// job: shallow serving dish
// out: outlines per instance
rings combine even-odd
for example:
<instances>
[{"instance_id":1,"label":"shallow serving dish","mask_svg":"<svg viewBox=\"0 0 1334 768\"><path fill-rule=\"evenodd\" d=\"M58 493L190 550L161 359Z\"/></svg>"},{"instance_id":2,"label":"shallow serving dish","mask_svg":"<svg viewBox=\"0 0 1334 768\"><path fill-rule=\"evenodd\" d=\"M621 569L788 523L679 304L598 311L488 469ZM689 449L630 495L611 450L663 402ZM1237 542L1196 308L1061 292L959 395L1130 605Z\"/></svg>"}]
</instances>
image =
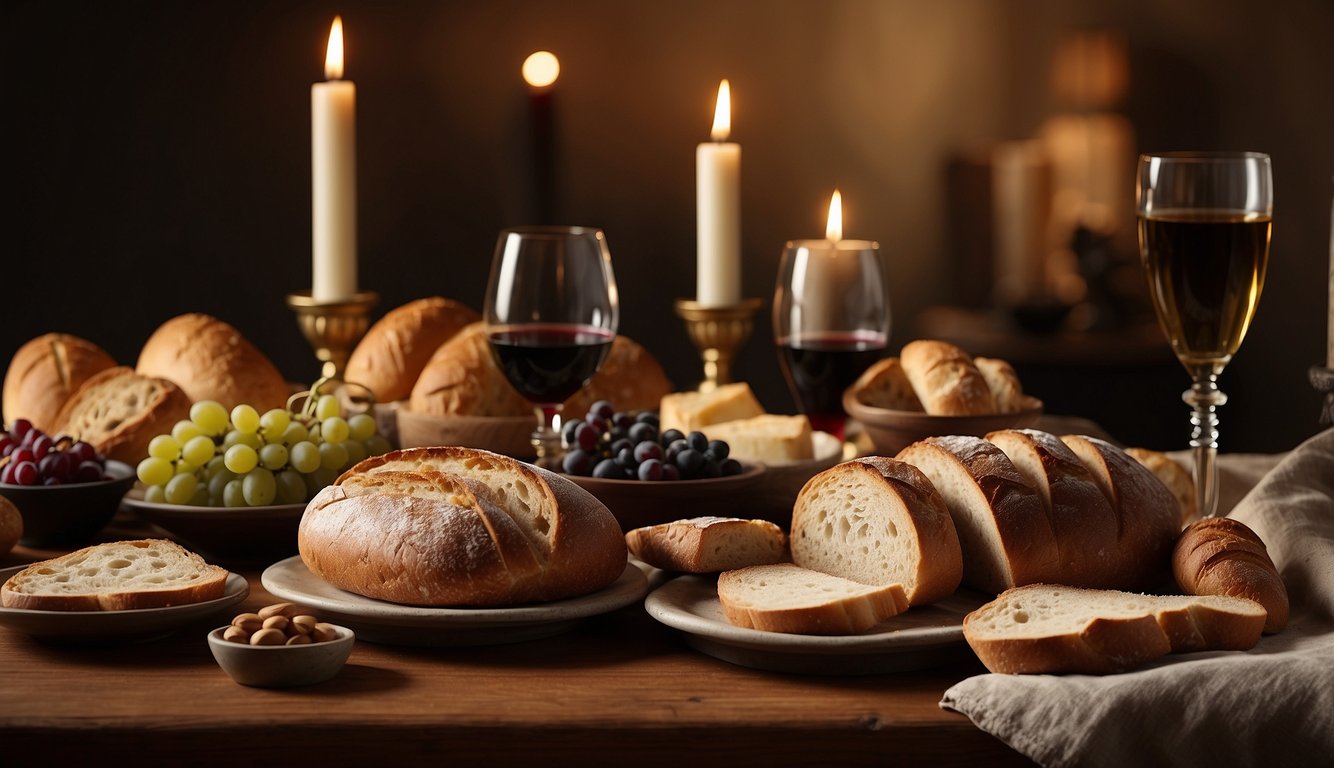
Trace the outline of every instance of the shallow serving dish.
<instances>
[{"instance_id":1,"label":"shallow serving dish","mask_svg":"<svg viewBox=\"0 0 1334 768\"><path fill-rule=\"evenodd\" d=\"M844 407L849 416L859 422L874 445L878 454L893 456L912 443L927 437L947 435L965 435L981 437L991 431L1029 427L1035 424L1043 413L1043 402L1031 396L1024 396L1025 407L1018 412L967 416L950 416L930 415L923 412L894 410L869 406L857 399L850 388L843 396Z\"/></svg>"},{"instance_id":2,"label":"shallow serving dish","mask_svg":"<svg viewBox=\"0 0 1334 768\"><path fill-rule=\"evenodd\" d=\"M257 687L292 687L310 685L326 681L335 676L345 664L354 645L355 633L347 627L333 625L336 633L335 640L301 645L255 646L225 640L222 635L228 627L219 627L208 633L207 638L210 649L219 666L236 682L242 685Z\"/></svg>"},{"instance_id":3,"label":"shallow serving dish","mask_svg":"<svg viewBox=\"0 0 1334 768\"><path fill-rule=\"evenodd\" d=\"M297 532L306 503L252 507L206 507L145 502L140 489L135 489L125 496L123 504L144 520L159 528L188 548L205 554L247 560L271 560L290 555L297 551Z\"/></svg>"},{"instance_id":4,"label":"shallow serving dish","mask_svg":"<svg viewBox=\"0 0 1334 768\"><path fill-rule=\"evenodd\" d=\"M707 479L665 481L622 480L562 475L594 495L608 507L624 530L700 516L726 516L768 519L781 514L763 504L754 494L766 479L767 468L761 464L744 465L740 475Z\"/></svg>"},{"instance_id":5,"label":"shallow serving dish","mask_svg":"<svg viewBox=\"0 0 1334 768\"><path fill-rule=\"evenodd\" d=\"M107 460L106 472L112 479L95 482L52 486L28 486L0 483L0 494L9 499L20 511L24 528L20 544L40 548L57 548L88 543L114 517L122 498L135 482L135 469L122 462Z\"/></svg>"},{"instance_id":6,"label":"shallow serving dish","mask_svg":"<svg viewBox=\"0 0 1334 768\"><path fill-rule=\"evenodd\" d=\"M538 421L533 414L518 417L434 416L417 413L400 406L397 410L397 445L402 448L452 445L483 449L520 459L530 459L535 455L530 439Z\"/></svg>"}]
</instances>

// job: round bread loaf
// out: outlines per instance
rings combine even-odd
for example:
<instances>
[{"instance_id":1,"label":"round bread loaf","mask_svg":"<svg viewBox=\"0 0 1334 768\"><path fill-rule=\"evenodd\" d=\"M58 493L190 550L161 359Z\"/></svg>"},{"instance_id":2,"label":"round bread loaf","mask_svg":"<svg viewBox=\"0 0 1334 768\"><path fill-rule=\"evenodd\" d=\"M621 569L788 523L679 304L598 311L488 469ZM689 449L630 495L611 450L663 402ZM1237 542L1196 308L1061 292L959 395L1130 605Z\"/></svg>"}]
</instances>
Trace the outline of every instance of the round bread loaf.
<instances>
[{"instance_id":1,"label":"round bread loaf","mask_svg":"<svg viewBox=\"0 0 1334 768\"><path fill-rule=\"evenodd\" d=\"M86 381L97 373L116 366L116 361L98 346L86 340L67 334L49 333L31 340L19 348L10 362L3 384L3 415L6 424L23 417L45 432L51 432L59 412L71 395Z\"/></svg>"},{"instance_id":2,"label":"round bread loaf","mask_svg":"<svg viewBox=\"0 0 1334 768\"><path fill-rule=\"evenodd\" d=\"M1250 599L1261 604L1268 611L1263 631L1274 634L1285 627L1289 617L1289 600L1286 588L1260 537L1245 524L1230 518L1206 518L1186 527L1177 542L1172 555L1173 573L1178 585L1187 593L1197 595L1223 595Z\"/></svg>"},{"instance_id":3,"label":"round bread loaf","mask_svg":"<svg viewBox=\"0 0 1334 768\"><path fill-rule=\"evenodd\" d=\"M482 319L477 312L460 303L440 297L429 297L410 302L389 312L370 328L350 356L345 373L346 380L367 386L381 403L399 401L409 397L418 378L436 350L465 327Z\"/></svg>"},{"instance_id":4,"label":"round bread loaf","mask_svg":"<svg viewBox=\"0 0 1334 768\"><path fill-rule=\"evenodd\" d=\"M167 379L144 376L124 366L105 370L89 379L69 399L56 418L55 431L68 433L87 442L108 458L134 465L148 455L148 443L157 435L170 433L176 422L188 418L191 404L183 390Z\"/></svg>"},{"instance_id":5,"label":"round bread loaf","mask_svg":"<svg viewBox=\"0 0 1334 768\"><path fill-rule=\"evenodd\" d=\"M568 399L563 406L564 413L574 418L582 417L598 400L609 400L619 411L656 410L664 396L673 390L659 361L644 347L628 337L617 335L605 361L587 385Z\"/></svg>"},{"instance_id":6,"label":"round bread loaf","mask_svg":"<svg viewBox=\"0 0 1334 768\"><path fill-rule=\"evenodd\" d=\"M494 360L487 337L485 323L478 322L467 326L435 351L418 378L410 394L409 411L432 416L480 416L501 417L533 415L533 406L510 385Z\"/></svg>"},{"instance_id":7,"label":"round bread loaf","mask_svg":"<svg viewBox=\"0 0 1334 768\"><path fill-rule=\"evenodd\" d=\"M239 404L249 404L261 412L285 406L291 389L274 364L229 324L205 314L191 313L172 318L160 326L147 341L141 351L136 367L137 372L145 376L165 378L177 384L191 401L215 400L229 410Z\"/></svg>"},{"instance_id":8,"label":"round bread loaf","mask_svg":"<svg viewBox=\"0 0 1334 768\"><path fill-rule=\"evenodd\" d=\"M377 599L415 605L499 606L576 597L603 589L616 580L626 568L627 550L621 530L612 514L595 497L563 477L490 452L458 447L404 449L368 459L353 467L309 502L299 528L298 545L303 560L311 571L338 588Z\"/></svg>"}]
</instances>

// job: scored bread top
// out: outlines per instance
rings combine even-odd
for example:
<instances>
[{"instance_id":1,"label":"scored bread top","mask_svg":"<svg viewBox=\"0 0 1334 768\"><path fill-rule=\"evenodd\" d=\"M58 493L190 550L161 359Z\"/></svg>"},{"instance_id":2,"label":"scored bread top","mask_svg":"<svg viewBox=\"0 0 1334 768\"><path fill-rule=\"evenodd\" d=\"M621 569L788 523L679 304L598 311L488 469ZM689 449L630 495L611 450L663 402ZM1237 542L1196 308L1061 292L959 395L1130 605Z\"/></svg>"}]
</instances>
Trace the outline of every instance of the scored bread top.
<instances>
[{"instance_id":1,"label":"scored bread top","mask_svg":"<svg viewBox=\"0 0 1334 768\"><path fill-rule=\"evenodd\" d=\"M11 577L0 589L0 601L5 607L61 611L103 611L153 608L202 602L223 597L228 572L224 569L210 565L197 555L170 541L149 539L100 544L32 565Z\"/></svg>"},{"instance_id":2,"label":"scored bread top","mask_svg":"<svg viewBox=\"0 0 1334 768\"><path fill-rule=\"evenodd\" d=\"M104 370L90 378L71 396L56 418L56 431L68 433L87 442L108 458L134 465L148 455L148 444L156 435L169 433L176 422L189 416L190 400L178 386L169 380L141 375L127 367L115 367Z\"/></svg>"},{"instance_id":3,"label":"scored bread top","mask_svg":"<svg viewBox=\"0 0 1334 768\"><path fill-rule=\"evenodd\" d=\"M1242 522L1229 518L1208 518L1196 522L1183 531L1173 550L1172 560L1173 572L1177 585L1190 595L1225 595L1250 599L1262 604L1267 612L1265 632L1277 633L1287 625L1290 607L1286 587L1260 537Z\"/></svg>"},{"instance_id":4,"label":"scored bread top","mask_svg":"<svg viewBox=\"0 0 1334 768\"><path fill-rule=\"evenodd\" d=\"M8 424L19 418L25 418L37 428L49 433L54 431L57 416L67 400L86 381L99 372L116 366L116 362L109 354L93 343L68 334L48 333L28 341L16 351L6 372L3 385L3 421Z\"/></svg>"}]
</instances>

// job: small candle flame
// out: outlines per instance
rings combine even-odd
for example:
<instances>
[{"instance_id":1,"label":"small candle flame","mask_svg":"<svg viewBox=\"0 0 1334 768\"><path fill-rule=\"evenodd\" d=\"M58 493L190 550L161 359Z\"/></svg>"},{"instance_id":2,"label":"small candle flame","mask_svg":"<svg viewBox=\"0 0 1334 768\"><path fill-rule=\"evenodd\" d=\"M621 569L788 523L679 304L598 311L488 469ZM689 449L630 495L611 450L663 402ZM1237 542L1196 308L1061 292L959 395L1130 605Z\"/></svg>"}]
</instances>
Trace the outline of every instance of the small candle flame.
<instances>
[{"instance_id":1,"label":"small candle flame","mask_svg":"<svg viewBox=\"0 0 1334 768\"><path fill-rule=\"evenodd\" d=\"M325 64L325 74L327 79L332 80L342 79L344 70L344 46L341 16L336 16L332 23L327 49Z\"/></svg>"},{"instance_id":2,"label":"small candle flame","mask_svg":"<svg viewBox=\"0 0 1334 768\"><path fill-rule=\"evenodd\" d=\"M836 189L832 195L829 208L826 231L826 237L829 241L837 243L842 239L843 228L842 217L842 205L840 192Z\"/></svg>"},{"instance_id":3,"label":"small candle flame","mask_svg":"<svg viewBox=\"0 0 1334 768\"><path fill-rule=\"evenodd\" d=\"M528 85L535 88L543 88L551 86L558 78L560 70L559 62L556 56L548 51L537 51L528 56L525 60L521 69L523 78Z\"/></svg>"},{"instance_id":4,"label":"small candle flame","mask_svg":"<svg viewBox=\"0 0 1334 768\"><path fill-rule=\"evenodd\" d=\"M711 133L711 138L717 142L726 141L730 133L730 86L727 79L723 79L720 83Z\"/></svg>"}]
</instances>

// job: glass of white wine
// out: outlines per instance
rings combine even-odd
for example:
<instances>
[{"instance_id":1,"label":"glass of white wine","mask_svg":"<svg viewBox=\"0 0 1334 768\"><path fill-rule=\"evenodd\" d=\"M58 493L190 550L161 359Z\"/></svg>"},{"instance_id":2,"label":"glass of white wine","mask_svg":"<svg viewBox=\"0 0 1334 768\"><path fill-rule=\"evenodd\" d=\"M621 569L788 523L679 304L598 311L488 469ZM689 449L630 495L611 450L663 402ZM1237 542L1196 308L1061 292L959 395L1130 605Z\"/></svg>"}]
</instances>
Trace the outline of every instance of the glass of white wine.
<instances>
[{"instance_id":1,"label":"glass of white wine","mask_svg":"<svg viewBox=\"0 0 1334 768\"><path fill-rule=\"evenodd\" d=\"M1210 517L1217 512L1218 478L1216 460L1219 433L1216 409L1227 400L1216 379L1238 350L1254 315L1265 280L1272 224L1272 182L1270 157L1260 153L1185 152L1142 155L1138 167L1137 204L1140 251L1157 317L1177 357L1194 380L1182 399L1193 408L1191 419L1197 495L1201 516Z\"/></svg>"}]
</instances>

